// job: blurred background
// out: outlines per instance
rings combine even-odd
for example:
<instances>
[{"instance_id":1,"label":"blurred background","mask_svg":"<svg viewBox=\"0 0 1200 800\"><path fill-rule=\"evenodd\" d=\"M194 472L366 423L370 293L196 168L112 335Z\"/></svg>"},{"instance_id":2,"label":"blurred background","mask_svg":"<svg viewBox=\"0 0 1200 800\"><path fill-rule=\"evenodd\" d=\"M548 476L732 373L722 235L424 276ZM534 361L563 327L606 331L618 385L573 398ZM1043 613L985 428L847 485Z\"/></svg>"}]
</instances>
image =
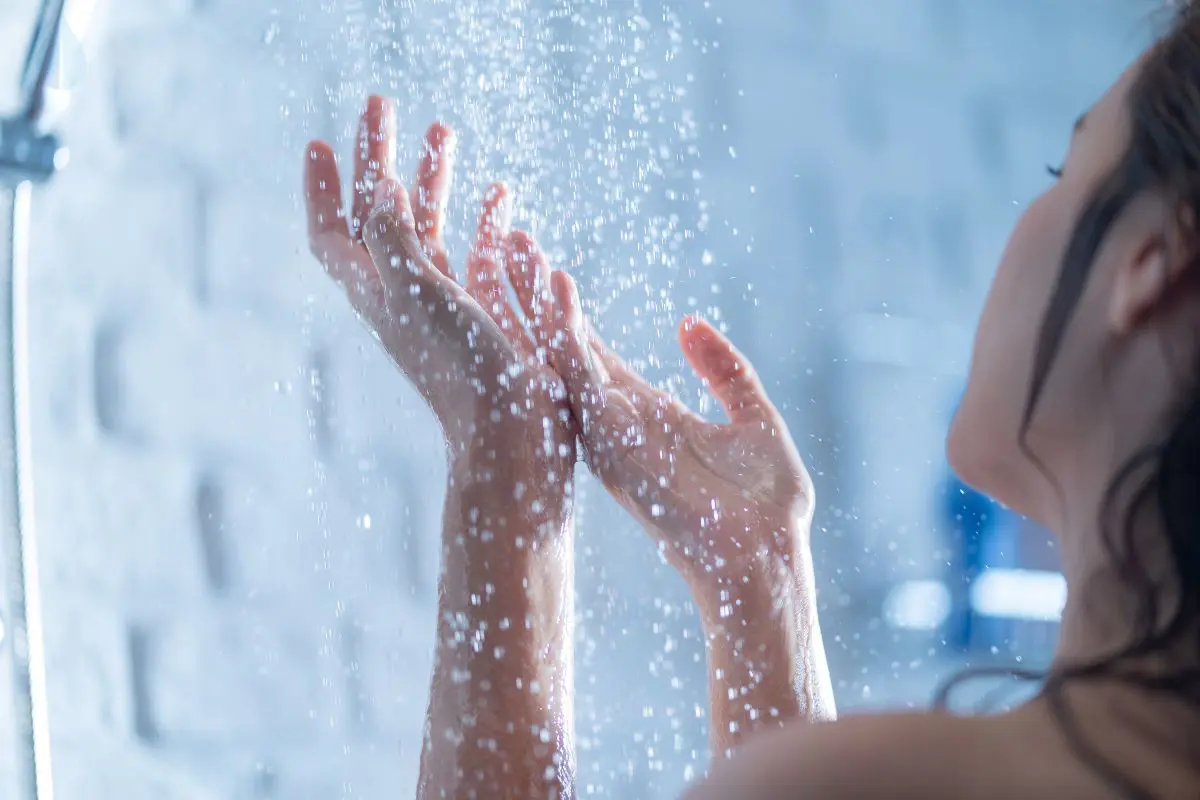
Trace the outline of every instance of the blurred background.
<instances>
[{"instance_id":1,"label":"blurred background","mask_svg":"<svg viewBox=\"0 0 1200 800\"><path fill-rule=\"evenodd\" d=\"M1045 664L1064 592L1049 535L953 481L943 458L943 435L963 385L975 318L1011 225L1063 156L1072 122L1151 39L1156 3L1140 0L295 0L108 0L92 20L94 46L63 49L58 79L78 91L57 127L71 151L70 167L34 193L30 280L34 472L56 786L58 798L300 799L405 797L413 791L431 658L443 465L437 427L307 254L298 187L306 140L331 139L349 159L356 115L371 90L397 98L405 175L427 124L439 117L457 126L463 141L450 231L457 256L487 181L504 177L518 190L519 217L582 282L587 303L624 354L707 413L711 408L678 357L674 325L689 310L717 319L755 362L812 468L820 502L814 533L824 635L841 710L927 706L940 680L966 666ZM641 534L583 474L578 549L578 740L583 797L670 798L706 765L704 653L688 594ZM0 5L0 87L15 86L35 2ZM997 687L963 690L966 707Z\"/></svg>"}]
</instances>

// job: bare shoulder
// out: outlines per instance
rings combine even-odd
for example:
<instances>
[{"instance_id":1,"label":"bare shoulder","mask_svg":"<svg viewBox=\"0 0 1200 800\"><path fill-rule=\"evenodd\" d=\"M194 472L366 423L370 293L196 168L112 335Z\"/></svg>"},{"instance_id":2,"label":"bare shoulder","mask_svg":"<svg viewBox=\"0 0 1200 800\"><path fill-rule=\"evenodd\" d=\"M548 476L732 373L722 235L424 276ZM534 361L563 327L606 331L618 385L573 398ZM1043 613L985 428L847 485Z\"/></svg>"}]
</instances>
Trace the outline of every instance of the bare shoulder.
<instances>
[{"instance_id":1,"label":"bare shoulder","mask_svg":"<svg viewBox=\"0 0 1200 800\"><path fill-rule=\"evenodd\" d=\"M965 796L987 798L1075 797L1084 789L1073 787L1078 772L1060 752L1058 740L1026 715L1018 713L999 717L971 718L931 713L912 713L850 717L833 723L793 725L749 744L744 751L725 764L715 767L710 778L686 795L687 800L712 800L737 796L738 800L776 800L813 797L824 800L895 799Z\"/></svg>"}]
</instances>

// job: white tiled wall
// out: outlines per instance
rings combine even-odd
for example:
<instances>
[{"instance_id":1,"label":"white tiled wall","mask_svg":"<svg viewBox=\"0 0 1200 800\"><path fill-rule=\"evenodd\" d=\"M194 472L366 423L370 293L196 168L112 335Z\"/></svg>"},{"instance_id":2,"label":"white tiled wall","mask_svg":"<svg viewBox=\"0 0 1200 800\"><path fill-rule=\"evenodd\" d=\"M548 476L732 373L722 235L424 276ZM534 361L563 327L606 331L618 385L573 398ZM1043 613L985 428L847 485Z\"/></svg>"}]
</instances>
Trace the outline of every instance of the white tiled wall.
<instances>
[{"instance_id":1,"label":"white tiled wall","mask_svg":"<svg viewBox=\"0 0 1200 800\"><path fill-rule=\"evenodd\" d=\"M950 328L949 353L965 354L972 318L1009 225L1064 148L1070 120L1115 76L1145 37L1144 4L1119 0L764 0L561 2L110 0L105 43L64 126L73 164L36 196L33 273L35 440L58 795L62 800L122 798L395 798L412 792L427 680L442 469L435 426L306 255L296 191L306 138L345 134L367 89L399 95L406 153L435 112L463 127L467 184L476 193L506 144L519 154L505 178L544 191L525 210L600 301L617 294L603 324L653 348L670 373L679 362L669 330L647 324L716 302L786 410L819 478L819 566L833 602L825 631L845 705L904 687L884 639L872 639L870 590L884 578L931 570L927 493L940 468L940 435L959 369L909 355L910 366L849 362L848 340ZM680 786L688 764L703 764L702 669L681 587L591 486L581 519L580 782L594 796L659 796ZM637 233L641 213L677 260L631 288L622 225ZM636 114L633 84L648 105L646 147L620 143ZM662 169L634 211L613 191L634 189L640 164ZM707 232L688 239L662 234L700 219L697 199L692 168L707 204ZM3 48L22 48L24 31L0 23ZM464 201L454 211L459 231L476 211ZM648 303L664 289L677 310ZM899 315L909 328L889 328L882 313ZM691 156L673 129L694 137ZM662 22L667 5L683 24Z\"/></svg>"}]
</instances>

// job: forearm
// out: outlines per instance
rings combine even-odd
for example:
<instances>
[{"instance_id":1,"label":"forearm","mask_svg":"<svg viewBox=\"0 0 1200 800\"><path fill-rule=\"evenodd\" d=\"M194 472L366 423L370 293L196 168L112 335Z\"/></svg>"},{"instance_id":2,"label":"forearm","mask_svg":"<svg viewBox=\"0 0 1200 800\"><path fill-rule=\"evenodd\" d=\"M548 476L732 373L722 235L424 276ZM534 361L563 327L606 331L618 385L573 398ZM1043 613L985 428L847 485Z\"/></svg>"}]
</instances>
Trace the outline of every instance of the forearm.
<instances>
[{"instance_id":1,"label":"forearm","mask_svg":"<svg viewBox=\"0 0 1200 800\"><path fill-rule=\"evenodd\" d=\"M728 756L751 735L799 720L824 721L836 718L831 681L822 641L810 569L779 565L772 575L733 575L719 587L707 590L700 604L706 639L709 671L710 737L714 757Z\"/></svg>"},{"instance_id":2,"label":"forearm","mask_svg":"<svg viewBox=\"0 0 1200 800\"><path fill-rule=\"evenodd\" d=\"M443 570L439 593L437 648L418 794L420 798L481 798L570 797L574 795L573 692L573 539L568 502L533 503L530 498L517 499L511 474L483 484L452 480L446 501L443 526Z\"/></svg>"}]
</instances>

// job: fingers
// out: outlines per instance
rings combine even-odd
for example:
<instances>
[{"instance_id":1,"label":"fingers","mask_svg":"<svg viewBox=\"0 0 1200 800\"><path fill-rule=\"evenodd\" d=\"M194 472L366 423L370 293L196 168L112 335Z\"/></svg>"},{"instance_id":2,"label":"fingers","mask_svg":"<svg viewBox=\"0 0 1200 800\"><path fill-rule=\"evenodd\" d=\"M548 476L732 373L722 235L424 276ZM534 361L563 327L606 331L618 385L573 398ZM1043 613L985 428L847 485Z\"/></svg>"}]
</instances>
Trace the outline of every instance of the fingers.
<instances>
[{"instance_id":1,"label":"fingers","mask_svg":"<svg viewBox=\"0 0 1200 800\"><path fill-rule=\"evenodd\" d=\"M335 157L329 145L323 142L312 142L309 147L305 164L304 186L307 215L307 226L310 249L318 238L325 234L337 234L348 237L348 226L342 210L341 184Z\"/></svg>"},{"instance_id":2,"label":"fingers","mask_svg":"<svg viewBox=\"0 0 1200 800\"><path fill-rule=\"evenodd\" d=\"M605 392L608 382L608 374L594 357L586 333L577 289L572 279L565 272L556 272L551 276L550 283L554 306L549 323L552 332L550 354L550 363L563 381L585 438L592 437L605 409Z\"/></svg>"},{"instance_id":3,"label":"fingers","mask_svg":"<svg viewBox=\"0 0 1200 800\"><path fill-rule=\"evenodd\" d=\"M500 266L504 256L504 243L511 221L511 208L509 191L503 183L491 186L485 197L475 240L467 260L467 272L465 285L469 292L489 310L492 302L504 297L504 286Z\"/></svg>"},{"instance_id":4,"label":"fingers","mask_svg":"<svg viewBox=\"0 0 1200 800\"><path fill-rule=\"evenodd\" d=\"M345 292L357 314L374 327L378 327L384 318L386 295L379 272L361 246L344 237L329 240L322 261L328 274Z\"/></svg>"},{"instance_id":5,"label":"fingers","mask_svg":"<svg viewBox=\"0 0 1200 800\"><path fill-rule=\"evenodd\" d=\"M485 197L475 242L467 259L466 289L497 323L510 341L524 353L532 355L534 348L531 340L507 299L502 265L512 215L510 191L502 182L491 186Z\"/></svg>"},{"instance_id":6,"label":"fingers","mask_svg":"<svg viewBox=\"0 0 1200 800\"><path fill-rule=\"evenodd\" d=\"M442 123L434 123L427 132L411 198L418 238L431 260L443 274L450 275L450 270L443 239L444 229L444 219L452 182L454 161L457 139L452 129Z\"/></svg>"},{"instance_id":7,"label":"fingers","mask_svg":"<svg viewBox=\"0 0 1200 800\"><path fill-rule=\"evenodd\" d=\"M363 240L385 288L384 323L374 330L386 350L434 410L444 426L455 426L456 435L470 435L467 429L478 412L481 397L494 404L500 390L507 386L512 368L521 366L523 359L492 320L459 284L436 268L423 251L411 219L385 207L367 222ZM388 193L396 198L386 202L407 209L409 194L389 180Z\"/></svg>"},{"instance_id":8,"label":"fingers","mask_svg":"<svg viewBox=\"0 0 1200 800\"><path fill-rule=\"evenodd\" d=\"M373 204L377 207L363 232L363 240L372 259L386 284L390 283L389 278L399 271L414 273L429 265L416 234L412 210L409 204L409 194L398 180L387 178L380 183L375 190Z\"/></svg>"},{"instance_id":9,"label":"fingers","mask_svg":"<svg viewBox=\"0 0 1200 800\"><path fill-rule=\"evenodd\" d=\"M551 269L547 258L531 235L522 231L515 231L506 238L505 263L510 282L533 333L543 360L546 356L554 333L548 317L553 314L555 303L550 291Z\"/></svg>"},{"instance_id":10,"label":"fingers","mask_svg":"<svg viewBox=\"0 0 1200 800\"><path fill-rule=\"evenodd\" d=\"M309 249L326 270L327 274L345 290L356 312L372 321L377 318L382 307L383 295L378 273L360 248L350 238L348 225L342 210L340 181L334 156L327 143L313 142L309 148L305 171L305 192L307 211Z\"/></svg>"},{"instance_id":11,"label":"fingers","mask_svg":"<svg viewBox=\"0 0 1200 800\"><path fill-rule=\"evenodd\" d=\"M410 228L414 228L413 212L411 207L409 194L398 180L391 178L385 178L377 184L374 194L373 207L376 214L392 214Z\"/></svg>"},{"instance_id":12,"label":"fingers","mask_svg":"<svg viewBox=\"0 0 1200 800\"><path fill-rule=\"evenodd\" d=\"M562 379L585 437L593 427L602 405L602 393L608 378L595 365L583 326L583 319L577 291L573 281L567 274L560 271L551 276L551 289L555 307L553 323L554 343L550 357L552 366Z\"/></svg>"},{"instance_id":13,"label":"fingers","mask_svg":"<svg viewBox=\"0 0 1200 800\"><path fill-rule=\"evenodd\" d=\"M607 372L590 346L576 287L571 278L563 272L556 272L549 279L554 307L544 312L552 335L549 353L552 366L562 379L581 432L590 467L604 480L615 480L622 458L644 442L644 425L635 405L619 386L610 383Z\"/></svg>"},{"instance_id":14,"label":"fingers","mask_svg":"<svg viewBox=\"0 0 1200 800\"><path fill-rule=\"evenodd\" d=\"M443 333L458 326L462 313L471 303L471 299L459 285L435 268L424 253L413 224L408 195L397 181L388 179L378 191L382 208L368 222L364 231L364 243L387 291L388 310L402 325L415 322L427 323Z\"/></svg>"},{"instance_id":15,"label":"fingers","mask_svg":"<svg viewBox=\"0 0 1200 800\"><path fill-rule=\"evenodd\" d=\"M774 414L774 409L750 362L719 331L706 321L688 316L681 325L679 332L680 342L688 361L700 377L707 382L712 392L733 422L760 419Z\"/></svg>"},{"instance_id":16,"label":"fingers","mask_svg":"<svg viewBox=\"0 0 1200 800\"><path fill-rule=\"evenodd\" d=\"M372 213L376 182L390 174L395 157L396 124L393 105L388 99L378 96L371 96L360 120L355 151L355 184L350 229L355 238L360 238L363 227Z\"/></svg>"}]
</instances>

